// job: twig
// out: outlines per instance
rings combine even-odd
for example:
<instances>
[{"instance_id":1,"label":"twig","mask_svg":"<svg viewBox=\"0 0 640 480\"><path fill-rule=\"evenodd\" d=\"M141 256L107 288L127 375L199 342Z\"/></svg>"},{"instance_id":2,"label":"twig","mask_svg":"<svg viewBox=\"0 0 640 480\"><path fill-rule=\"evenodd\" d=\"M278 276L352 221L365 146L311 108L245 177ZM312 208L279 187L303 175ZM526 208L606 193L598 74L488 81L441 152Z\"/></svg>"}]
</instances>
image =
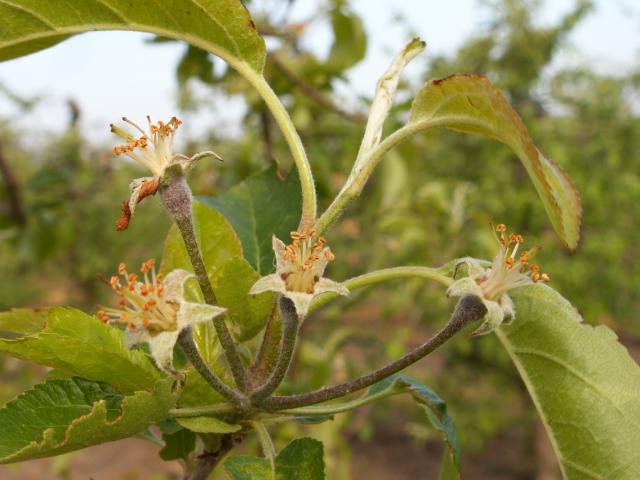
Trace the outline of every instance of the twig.
<instances>
[{"instance_id":1,"label":"twig","mask_svg":"<svg viewBox=\"0 0 640 480\"><path fill-rule=\"evenodd\" d=\"M164 206L170 214L182 236L187 251L206 303L210 305L215 305L216 297L208 277L206 269L197 241L193 223L192 200L191 191L181 171L177 172L167 169L159 190ZM223 316L215 316L212 321L224 352L237 388L243 392L247 390L247 378L245 369L240 358L233 339L227 327Z\"/></svg>"},{"instance_id":2,"label":"twig","mask_svg":"<svg viewBox=\"0 0 640 480\"><path fill-rule=\"evenodd\" d=\"M9 213L19 226L24 226L27 220L26 215L22 206L21 196L19 186L15 177L4 155L2 143L0 143L0 172L5 182L9 206Z\"/></svg>"},{"instance_id":3,"label":"twig","mask_svg":"<svg viewBox=\"0 0 640 480\"><path fill-rule=\"evenodd\" d=\"M202 454L198 456L196 463L192 472L184 478L187 480L207 480L213 471L224 458L236 445L242 441L244 437L244 433L238 432L237 433L225 434L220 437L220 445L218 449L212 452L205 450Z\"/></svg>"},{"instance_id":4,"label":"twig","mask_svg":"<svg viewBox=\"0 0 640 480\"><path fill-rule=\"evenodd\" d=\"M461 298L449 322L434 336L426 342L401 358L377 370L364 375L348 382L306 393L294 395L268 398L260 405L263 409L273 411L287 409L320 403L344 396L372 385L391 375L400 371L421 359L439 347L463 328L469 324L482 318L487 312L486 308L478 296L468 295Z\"/></svg>"},{"instance_id":5,"label":"twig","mask_svg":"<svg viewBox=\"0 0 640 480\"><path fill-rule=\"evenodd\" d=\"M259 350L253 363L249 369L250 381L252 388L264 382L268 377L277 361L282 333L282 323L278 311L278 302L274 302L270 316L265 329Z\"/></svg>"}]
</instances>

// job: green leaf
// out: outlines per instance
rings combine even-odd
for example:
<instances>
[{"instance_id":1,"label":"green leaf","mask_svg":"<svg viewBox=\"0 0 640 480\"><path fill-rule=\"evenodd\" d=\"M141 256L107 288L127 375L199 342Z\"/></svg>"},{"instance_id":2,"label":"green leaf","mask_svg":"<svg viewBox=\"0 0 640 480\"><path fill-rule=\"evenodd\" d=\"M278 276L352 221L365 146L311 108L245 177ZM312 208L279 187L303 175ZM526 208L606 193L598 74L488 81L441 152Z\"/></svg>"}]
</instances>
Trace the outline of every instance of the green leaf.
<instances>
[{"instance_id":1,"label":"green leaf","mask_svg":"<svg viewBox=\"0 0 640 480\"><path fill-rule=\"evenodd\" d=\"M230 259L224 264L222 273L215 288L216 297L220 306L229 309L229 316L234 326L234 336L240 341L246 341L252 338L262 330L271 312L274 300L274 294L268 292L258 295L248 295L250 289L260 276L243 257L236 257Z\"/></svg>"},{"instance_id":2,"label":"green leaf","mask_svg":"<svg viewBox=\"0 0 640 480\"><path fill-rule=\"evenodd\" d=\"M234 480L272 480L273 478L270 462L267 459L253 456L234 456L226 460L223 465L230 478ZM279 480L278 476L275 480Z\"/></svg>"},{"instance_id":3,"label":"green leaf","mask_svg":"<svg viewBox=\"0 0 640 480\"><path fill-rule=\"evenodd\" d=\"M257 272L263 276L274 271L274 256L272 248L272 235L284 240L289 238L289 232L297 228L300 217L302 200L299 180L296 171L291 172L284 181L280 179L274 166L242 182L218 197L198 197L201 201L222 213L233 226L242 243L245 257Z\"/></svg>"},{"instance_id":4,"label":"green leaf","mask_svg":"<svg viewBox=\"0 0 640 480\"><path fill-rule=\"evenodd\" d=\"M394 393L409 392L417 403L422 407L433 426L441 433L449 451L449 455L458 471L460 470L461 452L458 438L455 426L452 419L447 412L446 404L442 398L438 396L435 392L426 386L412 378L401 374L396 374L371 386L365 395L361 400L371 397L393 395Z\"/></svg>"},{"instance_id":5,"label":"green leaf","mask_svg":"<svg viewBox=\"0 0 640 480\"><path fill-rule=\"evenodd\" d=\"M242 257L242 247L233 229L220 213L198 202L194 202L193 208L194 216L194 225L197 240L201 250L210 281L214 284L222 272L222 268L226 261L233 257ZM164 245L161 267L161 271L165 274L175 269L182 269L193 272L192 266L182 238L177 228L173 225L169 232Z\"/></svg>"},{"instance_id":6,"label":"green leaf","mask_svg":"<svg viewBox=\"0 0 640 480\"><path fill-rule=\"evenodd\" d=\"M301 438L293 441L276 456L276 480L325 480L323 452L323 446L321 442L310 438ZM226 471L233 480L266 480L271 479L271 468L267 459L250 456L236 456L228 459L223 464Z\"/></svg>"},{"instance_id":7,"label":"green leaf","mask_svg":"<svg viewBox=\"0 0 640 480\"><path fill-rule=\"evenodd\" d=\"M196 436L193 432L183 428L181 428L175 432L162 434L165 445L159 452L160 457L165 461L182 459L186 459L195 448L196 440Z\"/></svg>"},{"instance_id":8,"label":"green leaf","mask_svg":"<svg viewBox=\"0 0 640 480\"><path fill-rule=\"evenodd\" d=\"M125 392L130 392L151 387L163 376L155 367L149 358L141 351L128 349L125 344L122 331L111 326L104 324L95 318L75 309L56 307L46 311L20 310L0 313L0 350L22 359L61 370L67 375L73 375L92 380L108 383Z\"/></svg>"},{"instance_id":9,"label":"green leaf","mask_svg":"<svg viewBox=\"0 0 640 480\"><path fill-rule=\"evenodd\" d=\"M178 418L177 421L180 425L194 432L201 433L215 433L220 434L231 433L239 431L242 427L236 424L230 424L214 417L206 416L201 416L197 417L190 417Z\"/></svg>"},{"instance_id":10,"label":"green leaf","mask_svg":"<svg viewBox=\"0 0 640 480\"><path fill-rule=\"evenodd\" d=\"M517 317L511 325L500 327L496 332L515 364L544 423L559 461L564 477L568 479L601 479L634 480L640 478L640 373L640 367L636 364L611 330L604 326L593 327L584 323L574 307L559 294L545 285L536 284L516 290L513 294Z\"/></svg>"},{"instance_id":11,"label":"green leaf","mask_svg":"<svg viewBox=\"0 0 640 480\"><path fill-rule=\"evenodd\" d=\"M571 180L562 168L536 148L523 122L499 90L494 87L486 77L474 75L453 75L442 79L430 81L418 94L411 108L409 127L416 130L437 126L457 131L482 135L499 141L512 148L523 164L532 180L555 230L569 248L576 249L579 240L582 210L579 194Z\"/></svg>"},{"instance_id":12,"label":"green leaf","mask_svg":"<svg viewBox=\"0 0 640 480\"><path fill-rule=\"evenodd\" d=\"M203 377L193 369L189 369L186 373L185 383L182 389L178 402L179 407L192 407L225 402L225 399L209 385ZM217 368L216 374L226 372L221 368Z\"/></svg>"},{"instance_id":13,"label":"green leaf","mask_svg":"<svg viewBox=\"0 0 640 480\"><path fill-rule=\"evenodd\" d=\"M43 383L24 393L0 410L0 423L3 427L3 434L0 438L0 463L9 463L60 454L94 445L127 437L139 433L151 424L163 419L175 401L172 391L173 379L160 380L152 391L139 391L128 397L106 384L75 378L67 380L57 380Z\"/></svg>"},{"instance_id":14,"label":"green leaf","mask_svg":"<svg viewBox=\"0 0 640 480\"><path fill-rule=\"evenodd\" d=\"M337 73L341 73L358 63L365 57L367 46L367 38L362 21L358 15L344 8L334 8L331 13L331 21L334 34L334 40L326 64L329 68Z\"/></svg>"},{"instance_id":15,"label":"green leaf","mask_svg":"<svg viewBox=\"0 0 640 480\"><path fill-rule=\"evenodd\" d=\"M265 60L265 46L241 0L174 0L169 3L121 0L67 0L63 2L32 0L0 0L0 16L3 26L0 30L0 61L18 57L49 47L75 34L99 30L129 30L149 32L165 37L183 40L220 57L241 71L244 65L258 73L262 72Z\"/></svg>"}]
</instances>

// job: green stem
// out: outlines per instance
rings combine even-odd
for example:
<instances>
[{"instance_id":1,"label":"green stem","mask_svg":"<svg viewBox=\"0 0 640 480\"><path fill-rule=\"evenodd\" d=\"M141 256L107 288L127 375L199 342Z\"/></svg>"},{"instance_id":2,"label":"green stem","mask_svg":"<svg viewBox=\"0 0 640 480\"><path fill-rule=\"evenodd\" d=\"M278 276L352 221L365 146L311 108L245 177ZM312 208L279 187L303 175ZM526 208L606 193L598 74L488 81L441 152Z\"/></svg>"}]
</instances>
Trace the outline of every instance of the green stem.
<instances>
[{"instance_id":1,"label":"green stem","mask_svg":"<svg viewBox=\"0 0 640 480\"><path fill-rule=\"evenodd\" d=\"M439 122L424 121L411 123L399 129L387 137L372 150L365 155L362 160L356 161L348 179L344 186L324 213L321 215L316 223L316 236L322 235L342 214L360 194L370 176L384 155L396 145L415 133L430 127L438 126Z\"/></svg>"},{"instance_id":2,"label":"green stem","mask_svg":"<svg viewBox=\"0 0 640 480\"><path fill-rule=\"evenodd\" d=\"M299 135L288 113L271 87L261 74L257 74L248 64L240 63L233 66L248 80L261 96L270 110L283 134L292 154L295 163L298 170L301 186L303 204L299 230L306 230L314 225L317 213L317 204L315 186L312 171Z\"/></svg>"},{"instance_id":3,"label":"green stem","mask_svg":"<svg viewBox=\"0 0 640 480\"><path fill-rule=\"evenodd\" d=\"M280 353L275 368L266 383L250 394L252 404L257 405L275 391L282 382L288 371L292 360L298 334L299 318L294 305L292 301L285 297L280 297L279 302L284 328Z\"/></svg>"},{"instance_id":4,"label":"green stem","mask_svg":"<svg viewBox=\"0 0 640 480\"><path fill-rule=\"evenodd\" d=\"M248 422L254 429L258 435L265 457L269 460L271 469L271 474L272 479L275 479L275 466L276 450L270 435L263 422L253 420Z\"/></svg>"},{"instance_id":5,"label":"green stem","mask_svg":"<svg viewBox=\"0 0 640 480\"><path fill-rule=\"evenodd\" d=\"M277 397L271 397L265 400L261 405L266 411L277 411L317 404L347 395L372 385L400 371L418 361L438 348L463 328L471 323L480 319L486 314L487 310L480 298L472 295L466 295L460 299L450 320L437 334L424 343L401 358L374 371L347 382L307 393Z\"/></svg>"},{"instance_id":6,"label":"green stem","mask_svg":"<svg viewBox=\"0 0 640 480\"><path fill-rule=\"evenodd\" d=\"M206 269L197 240L193 222L192 199L191 191L179 166L166 170L159 189L164 206L170 214L182 236L188 254L206 303L210 305L215 305L216 297L208 277ZM224 316L220 315L212 319L216 332L223 349L237 388L244 392L247 386L247 379L246 372L236 348L235 343L225 323Z\"/></svg>"},{"instance_id":7,"label":"green stem","mask_svg":"<svg viewBox=\"0 0 640 480\"><path fill-rule=\"evenodd\" d=\"M449 286L453 280L448 276L442 273L442 269L419 266L405 266L403 267L396 267L374 271L346 280L343 284L351 291L361 288L374 285L388 281L398 279L415 277L437 281L446 286ZM339 296L338 294L328 292L314 300L310 308L310 312L312 312Z\"/></svg>"},{"instance_id":8,"label":"green stem","mask_svg":"<svg viewBox=\"0 0 640 480\"><path fill-rule=\"evenodd\" d=\"M174 418L176 418L206 416L215 416L237 412L237 407L229 404L221 403L222 404L217 404L194 407L175 408L169 411L169 415Z\"/></svg>"}]
</instances>

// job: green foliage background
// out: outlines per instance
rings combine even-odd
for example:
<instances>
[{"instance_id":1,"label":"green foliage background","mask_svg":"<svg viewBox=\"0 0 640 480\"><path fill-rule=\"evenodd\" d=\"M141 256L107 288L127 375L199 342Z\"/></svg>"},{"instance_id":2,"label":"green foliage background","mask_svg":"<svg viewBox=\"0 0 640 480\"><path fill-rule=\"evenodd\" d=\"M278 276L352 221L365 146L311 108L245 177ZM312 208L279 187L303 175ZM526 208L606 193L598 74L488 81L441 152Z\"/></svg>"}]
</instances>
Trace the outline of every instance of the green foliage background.
<instances>
[{"instance_id":1,"label":"green foliage background","mask_svg":"<svg viewBox=\"0 0 640 480\"><path fill-rule=\"evenodd\" d=\"M358 203L330 235L331 246L341 261L331 265L331 277L342 279L376 268L407 264L439 265L457 256L491 257L495 250L488 222L504 222L544 248L539 259L556 289L577 305L587 322L610 324L632 350L640 343L640 268L635 258L640 242L636 227L640 197L640 117L632 99L638 97L640 70L606 73L590 65L548 68L569 34L592 10L589 2L580 0L556 25L541 27L536 20L536 2L501 1L492 3L492 21L451 56L429 58L419 82L457 72L485 74L507 95L541 148L568 171L582 193L584 212L582 239L576 254L562 250L520 162L504 161L513 155L507 147L478 137L440 131L414 137L386 157ZM10 191L0 180L0 307L67 304L93 310L96 304L109 302L108 291L95 277L98 272L108 276L120 261L137 263L151 256L159 258L169 222L151 198L141 205L127 233L117 233L112 225L127 194L127 183L140 172L86 141L78 132L74 107L67 131L39 146L32 145L26 132L16 130L8 120L0 118L0 148L17 181L21 211L11 210ZM362 133L367 99L343 101L333 91L348 70L363 59L368 41L361 21L346 0L336 0L318 8L316 18L330 23L336 39L326 58L319 58L303 48L304 28L271 18L268 12L252 11L259 30L272 39L265 75L277 94L285 99L306 146L317 180L321 206L326 206L344 180L354 158ZM442 322L451 306L439 290L425 287L423 282L404 282L379 293L354 295L345 314L332 307L307 322L299 357L301 365L294 373L296 391L359 373L400 354ZM410 373L429 382L448 401L466 450L481 450L492 438L519 425L518 438L530 443L535 428L534 414L506 357L493 337L473 342L459 338L434 362L423 362ZM249 176L277 163L282 174L289 170L287 148L259 98L233 70L223 68L221 61L194 47L187 47L176 72L182 110L193 112L206 107L208 95L238 96L246 101L245 129L239 138L226 138L212 130L205 138L189 139L187 154L212 147L228 161L221 165L202 162L192 176L194 191L204 196L223 192ZM365 440L390 426L385 420L395 405L377 406L368 420L346 419L313 427L287 427L282 440L294 437L301 428L322 438L331 454L328 465L335 478L348 478L349 443L336 433ZM42 375L0 358L2 375L0 398L3 402ZM396 105L386 127L391 131L404 122L409 103ZM409 433L416 442L428 441L433 434L424 430L421 420L410 424ZM415 83L401 84L401 94L418 90ZM14 98L26 111L32 102Z\"/></svg>"}]
</instances>

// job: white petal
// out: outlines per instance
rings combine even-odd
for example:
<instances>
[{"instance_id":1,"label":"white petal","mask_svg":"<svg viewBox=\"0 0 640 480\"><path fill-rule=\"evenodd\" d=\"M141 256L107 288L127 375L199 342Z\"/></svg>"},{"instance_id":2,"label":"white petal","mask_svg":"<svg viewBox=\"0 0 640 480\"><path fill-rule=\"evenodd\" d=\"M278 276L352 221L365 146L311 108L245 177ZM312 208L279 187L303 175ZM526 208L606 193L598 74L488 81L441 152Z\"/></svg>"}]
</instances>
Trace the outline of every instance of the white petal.
<instances>
[{"instance_id":1,"label":"white petal","mask_svg":"<svg viewBox=\"0 0 640 480\"><path fill-rule=\"evenodd\" d=\"M274 235L272 237L272 247L274 251L275 255L276 263L276 273L284 273L288 272L288 266L289 262L284 259L284 253L286 246L283 242Z\"/></svg>"},{"instance_id":2,"label":"white petal","mask_svg":"<svg viewBox=\"0 0 640 480\"><path fill-rule=\"evenodd\" d=\"M162 286L165 292L165 298L169 301L173 301L178 302L182 300L184 296L184 285L186 281L195 276L194 274L182 269L171 270L162 281Z\"/></svg>"},{"instance_id":3,"label":"white petal","mask_svg":"<svg viewBox=\"0 0 640 480\"><path fill-rule=\"evenodd\" d=\"M447 297L455 297L462 296L468 294L472 294L477 296L483 299L483 293L480 287L473 278L469 277L465 277L453 282L446 292Z\"/></svg>"},{"instance_id":4,"label":"white petal","mask_svg":"<svg viewBox=\"0 0 640 480\"><path fill-rule=\"evenodd\" d=\"M224 308L209 305L202 303L197 303L182 301L179 308L177 318L177 323L178 331L180 331L187 327L210 321L212 318L225 313L227 310Z\"/></svg>"},{"instance_id":5,"label":"white petal","mask_svg":"<svg viewBox=\"0 0 640 480\"><path fill-rule=\"evenodd\" d=\"M173 349L178 338L179 332L178 330L174 331L165 331L151 337L148 340L151 355L155 361L159 368L170 373L173 371Z\"/></svg>"},{"instance_id":6,"label":"white petal","mask_svg":"<svg viewBox=\"0 0 640 480\"><path fill-rule=\"evenodd\" d=\"M504 317L504 310L497 302L485 300L483 302L488 311L484 318L483 323L474 331L469 336L477 336L487 334L491 332L503 323Z\"/></svg>"},{"instance_id":7,"label":"white petal","mask_svg":"<svg viewBox=\"0 0 640 480\"><path fill-rule=\"evenodd\" d=\"M282 294L290 299L294 304L296 311L298 315L301 319L305 318L308 312L310 304L313 299L315 295L303 292L287 291Z\"/></svg>"},{"instance_id":8,"label":"white petal","mask_svg":"<svg viewBox=\"0 0 640 480\"><path fill-rule=\"evenodd\" d=\"M333 292L344 296L348 296L351 292L342 283L336 282L327 278L320 278L318 282L314 285L314 296L320 295L324 293Z\"/></svg>"},{"instance_id":9,"label":"white petal","mask_svg":"<svg viewBox=\"0 0 640 480\"><path fill-rule=\"evenodd\" d=\"M285 283L282 279L278 273L265 276L256 281L249 291L249 294L254 295L268 291L278 292L284 294L287 292Z\"/></svg>"},{"instance_id":10,"label":"white petal","mask_svg":"<svg viewBox=\"0 0 640 480\"><path fill-rule=\"evenodd\" d=\"M138 203L138 199L142 188L146 182L155 180L155 177L144 177L135 179L130 183L129 187L130 191L129 207L132 217Z\"/></svg>"}]
</instances>

